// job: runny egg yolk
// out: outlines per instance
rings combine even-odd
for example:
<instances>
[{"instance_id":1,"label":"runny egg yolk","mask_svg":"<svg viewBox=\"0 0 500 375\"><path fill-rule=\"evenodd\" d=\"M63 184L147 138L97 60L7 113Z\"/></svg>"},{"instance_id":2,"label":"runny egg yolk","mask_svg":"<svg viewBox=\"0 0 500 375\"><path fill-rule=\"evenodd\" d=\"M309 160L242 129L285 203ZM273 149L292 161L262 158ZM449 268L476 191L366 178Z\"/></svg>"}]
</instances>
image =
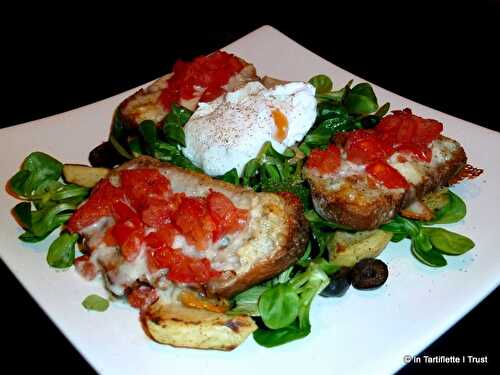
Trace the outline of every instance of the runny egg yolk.
<instances>
[{"instance_id":1,"label":"runny egg yolk","mask_svg":"<svg viewBox=\"0 0 500 375\"><path fill-rule=\"evenodd\" d=\"M274 109L272 112L272 116L276 127L276 131L274 135L274 137L277 141L281 143L282 142L286 139L288 132L288 120L286 116L278 109Z\"/></svg>"}]
</instances>

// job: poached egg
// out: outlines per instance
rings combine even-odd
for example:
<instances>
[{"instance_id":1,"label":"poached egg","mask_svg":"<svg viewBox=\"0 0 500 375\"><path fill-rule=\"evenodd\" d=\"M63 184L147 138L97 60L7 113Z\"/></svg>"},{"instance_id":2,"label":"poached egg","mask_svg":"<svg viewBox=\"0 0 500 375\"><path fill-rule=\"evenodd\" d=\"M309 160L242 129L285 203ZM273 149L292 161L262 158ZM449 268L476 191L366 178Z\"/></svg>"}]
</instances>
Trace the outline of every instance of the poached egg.
<instances>
[{"instance_id":1,"label":"poached egg","mask_svg":"<svg viewBox=\"0 0 500 375\"><path fill-rule=\"evenodd\" d=\"M195 165L203 169L206 174L213 176L221 175L236 167L240 176L245 165L249 160L256 157L265 142L271 141L272 145L278 152L282 152L302 139L314 123L316 116L316 109L315 88L310 84L302 82L293 82L276 86L270 90L259 82L254 81L233 92L227 93L211 102L201 103L184 127L186 146L182 151Z\"/></svg>"}]
</instances>

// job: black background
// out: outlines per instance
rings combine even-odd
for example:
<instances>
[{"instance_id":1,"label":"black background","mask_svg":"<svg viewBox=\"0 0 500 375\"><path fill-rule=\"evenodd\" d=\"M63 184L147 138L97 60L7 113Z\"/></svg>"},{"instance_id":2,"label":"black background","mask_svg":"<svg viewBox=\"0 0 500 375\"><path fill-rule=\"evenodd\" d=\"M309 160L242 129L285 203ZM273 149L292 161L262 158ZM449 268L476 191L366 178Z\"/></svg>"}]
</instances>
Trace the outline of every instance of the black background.
<instances>
[{"instance_id":1,"label":"black background","mask_svg":"<svg viewBox=\"0 0 500 375\"><path fill-rule=\"evenodd\" d=\"M2 89L10 99L1 110L0 127L10 126L76 108L119 93L167 73L177 58L189 59L222 47L264 24L271 24L310 50L356 75L403 96L455 116L500 131L497 113L499 60L495 52L498 46L500 11L497 2L476 2L474 6L460 7L453 3L443 8L419 4L406 7L377 4L377 9L353 8L318 11L292 18L280 13L262 13L251 22L238 21L237 25L217 22L197 28L173 24L173 15L162 17L153 23L150 18L133 21L104 17L77 19L60 16L23 22L25 34L8 26L3 33ZM91 374L92 370L30 298L4 264L0 262L0 275L4 292L1 314L4 322L2 357L21 371L35 365L39 372L66 370L73 372ZM421 355L488 355L489 366L469 366L470 370L491 370L498 365L498 345L489 342L486 337L498 334L497 311L499 295L497 290L450 330L424 351ZM400 373L410 373L422 370L457 369L465 366L408 365ZM236 31L213 31L228 28Z\"/></svg>"}]
</instances>

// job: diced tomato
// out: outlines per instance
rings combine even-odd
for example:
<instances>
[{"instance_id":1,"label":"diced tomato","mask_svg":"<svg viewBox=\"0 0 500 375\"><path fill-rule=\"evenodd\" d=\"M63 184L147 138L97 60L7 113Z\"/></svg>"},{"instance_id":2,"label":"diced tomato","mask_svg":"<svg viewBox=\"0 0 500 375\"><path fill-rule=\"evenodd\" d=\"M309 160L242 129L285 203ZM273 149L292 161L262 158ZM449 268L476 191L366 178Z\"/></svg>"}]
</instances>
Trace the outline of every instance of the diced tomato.
<instances>
[{"instance_id":1,"label":"diced tomato","mask_svg":"<svg viewBox=\"0 0 500 375\"><path fill-rule=\"evenodd\" d=\"M107 230L103 240L106 246L117 246L118 244L116 240L113 235L113 227L112 227Z\"/></svg>"},{"instance_id":2,"label":"diced tomato","mask_svg":"<svg viewBox=\"0 0 500 375\"><path fill-rule=\"evenodd\" d=\"M395 134L395 143L400 144L414 142L416 141L415 135L417 129L418 123L412 116L408 116L401 121L400 125Z\"/></svg>"},{"instance_id":3,"label":"diced tomato","mask_svg":"<svg viewBox=\"0 0 500 375\"><path fill-rule=\"evenodd\" d=\"M159 297L155 289L146 285L142 285L137 288L133 289L127 296L129 304L133 307L141 309L155 302Z\"/></svg>"},{"instance_id":4,"label":"diced tomato","mask_svg":"<svg viewBox=\"0 0 500 375\"><path fill-rule=\"evenodd\" d=\"M233 233L241 229L246 225L248 218L248 210L240 209L234 206L230 199L223 194L212 190L207 197L209 213L213 220L216 227L213 233L213 242L216 242L226 234Z\"/></svg>"},{"instance_id":5,"label":"diced tomato","mask_svg":"<svg viewBox=\"0 0 500 375\"><path fill-rule=\"evenodd\" d=\"M367 173L373 177L378 181L384 184L386 187L391 189L396 188L408 188L409 185L405 178L394 168L388 164L384 161L376 161L366 166Z\"/></svg>"},{"instance_id":6,"label":"diced tomato","mask_svg":"<svg viewBox=\"0 0 500 375\"><path fill-rule=\"evenodd\" d=\"M121 252L123 256L128 262L132 262L138 257L140 248L144 240L144 234L142 230L136 230L130 234L121 246Z\"/></svg>"},{"instance_id":7,"label":"diced tomato","mask_svg":"<svg viewBox=\"0 0 500 375\"><path fill-rule=\"evenodd\" d=\"M347 155L347 159L352 162L358 164L365 164L380 159L385 159L392 153L392 149L372 133L364 130L359 130L348 133L346 145L345 147Z\"/></svg>"},{"instance_id":8,"label":"diced tomato","mask_svg":"<svg viewBox=\"0 0 500 375\"><path fill-rule=\"evenodd\" d=\"M208 281L213 278L220 276L220 272L217 271L212 268L209 260L205 258L201 259L196 259L189 264L189 268L194 277L194 281L198 283L203 283ZM172 280L175 280L177 275L174 274L166 276ZM181 279L176 281L182 281Z\"/></svg>"},{"instance_id":9,"label":"diced tomato","mask_svg":"<svg viewBox=\"0 0 500 375\"><path fill-rule=\"evenodd\" d=\"M173 243L176 235L178 234L178 232L174 225L170 224L166 224L159 227L157 232L156 232L161 241L171 247Z\"/></svg>"},{"instance_id":10,"label":"diced tomato","mask_svg":"<svg viewBox=\"0 0 500 375\"><path fill-rule=\"evenodd\" d=\"M161 245L161 246L148 250L148 266L150 271L154 272L161 269L169 268L174 268L175 264L172 260L174 255L174 250L170 246L166 245Z\"/></svg>"},{"instance_id":11,"label":"diced tomato","mask_svg":"<svg viewBox=\"0 0 500 375\"><path fill-rule=\"evenodd\" d=\"M107 246L122 246L130 235L137 230L143 230L143 225L137 213L126 204L120 201L114 204L112 208L113 216L117 222L114 226L107 230L103 240Z\"/></svg>"},{"instance_id":12,"label":"diced tomato","mask_svg":"<svg viewBox=\"0 0 500 375\"><path fill-rule=\"evenodd\" d=\"M132 169L130 170L124 170L120 171L120 175L122 188L126 193L131 202L132 205L137 212L140 212L146 206L149 199L165 199L170 191L170 181L156 169Z\"/></svg>"},{"instance_id":13,"label":"diced tomato","mask_svg":"<svg viewBox=\"0 0 500 375\"><path fill-rule=\"evenodd\" d=\"M404 143L406 144L402 144L395 147L396 151L403 153L409 153L414 155L420 160L427 162L431 162L432 160L432 149L424 145L412 144Z\"/></svg>"},{"instance_id":14,"label":"diced tomato","mask_svg":"<svg viewBox=\"0 0 500 375\"><path fill-rule=\"evenodd\" d=\"M155 228L163 224L170 222L173 211L170 207L169 201L164 200L156 199L150 201L148 205L142 212L142 221L147 225Z\"/></svg>"},{"instance_id":15,"label":"diced tomato","mask_svg":"<svg viewBox=\"0 0 500 375\"><path fill-rule=\"evenodd\" d=\"M113 237L120 246L124 243L131 234L133 232L137 230L142 230L143 226L139 219L133 218L128 219L122 222L119 222L113 226L111 230L110 230Z\"/></svg>"},{"instance_id":16,"label":"diced tomato","mask_svg":"<svg viewBox=\"0 0 500 375\"><path fill-rule=\"evenodd\" d=\"M160 100L162 105L165 110L170 110L173 104L178 102L180 97L179 91L178 89L174 89L174 85L172 81L171 83L170 81L168 86L169 88L168 90L164 89L160 95ZM171 81L174 79L172 77Z\"/></svg>"},{"instance_id":17,"label":"diced tomato","mask_svg":"<svg viewBox=\"0 0 500 375\"><path fill-rule=\"evenodd\" d=\"M168 82L168 86L160 93L160 100L163 106L166 110L170 110L172 104L179 103L180 99L190 99L194 97L196 92L196 87L202 87L204 90L201 99L203 101L211 101L223 94L223 86L227 84L230 78L241 70L243 66L239 59L234 56L222 51L218 51L207 56L201 56L196 58L191 62L177 61L174 65L173 70L174 76Z\"/></svg>"},{"instance_id":18,"label":"diced tomato","mask_svg":"<svg viewBox=\"0 0 500 375\"><path fill-rule=\"evenodd\" d=\"M393 113L382 118L380 122L376 126L374 129L377 133L387 135L391 135L397 133L398 130L402 122L406 117L405 115L412 112L408 109L401 111L393 111Z\"/></svg>"},{"instance_id":19,"label":"diced tomato","mask_svg":"<svg viewBox=\"0 0 500 375\"><path fill-rule=\"evenodd\" d=\"M130 206L125 203L121 201L117 202L113 205L113 215L116 221L125 221L129 219L139 219L138 215L135 210L133 210Z\"/></svg>"},{"instance_id":20,"label":"diced tomato","mask_svg":"<svg viewBox=\"0 0 500 375\"><path fill-rule=\"evenodd\" d=\"M111 216L113 213L113 205L117 202L125 200L125 194L123 190L112 185L108 179L106 179L99 182L92 192L89 198L72 216L68 222L67 227L70 232L77 232L92 224L101 218L107 216Z\"/></svg>"},{"instance_id":21,"label":"diced tomato","mask_svg":"<svg viewBox=\"0 0 500 375\"><path fill-rule=\"evenodd\" d=\"M215 225L208 211L206 200L202 198L184 197L177 211L174 219L174 223L185 237L188 243L192 244L199 250L203 250L207 247L210 240L212 240L212 233L215 229Z\"/></svg>"},{"instance_id":22,"label":"diced tomato","mask_svg":"<svg viewBox=\"0 0 500 375\"><path fill-rule=\"evenodd\" d=\"M90 261L90 257L87 255L81 255L83 256L78 257L74 260L74 264L75 268L80 275L87 280L94 280L97 275L98 270L94 263Z\"/></svg>"},{"instance_id":23,"label":"diced tomato","mask_svg":"<svg viewBox=\"0 0 500 375\"><path fill-rule=\"evenodd\" d=\"M327 174L334 173L337 171L341 164L340 149L331 143L326 150L317 149L313 149L306 163L306 167L313 169L317 169L321 173Z\"/></svg>"},{"instance_id":24,"label":"diced tomato","mask_svg":"<svg viewBox=\"0 0 500 375\"><path fill-rule=\"evenodd\" d=\"M224 91L222 87L209 87L203 94L200 100L205 102L209 102L214 100L218 97L222 95Z\"/></svg>"},{"instance_id":25,"label":"diced tomato","mask_svg":"<svg viewBox=\"0 0 500 375\"><path fill-rule=\"evenodd\" d=\"M144 230L142 222L136 218L130 218L130 219L116 224L111 228L110 233L116 244L120 246L122 254L127 261L131 262L138 256L141 245L144 239Z\"/></svg>"},{"instance_id":26,"label":"diced tomato","mask_svg":"<svg viewBox=\"0 0 500 375\"><path fill-rule=\"evenodd\" d=\"M198 259L189 257L185 255L179 250L173 249L167 246L163 246L155 250L150 251L149 255L150 257L150 269L158 269L169 268L167 278L175 282L196 283L205 283L211 279L220 275L220 272L213 270L208 259Z\"/></svg>"},{"instance_id":27,"label":"diced tomato","mask_svg":"<svg viewBox=\"0 0 500 375\"><path fill-rule=\"evenodd\" d=\"M234 56L222 51L218 51L210 55L196 59L194 62L199 64L200 76L199 75L200 86L205 87L206 89L201 99L203 101L212 101L223 93L222 87L228 82L231 76L239 72L243 68L243 64Z\"/></svg>"},{"instance_id":28,"label":"diced tomato","mask_svg":"<svg viewBox=\"0 0 500 375\"><path fill-rule=\"evenodd\" d=\"M158 230L147 235L145 239L145 242L150 248L155 249L159 248L165 245L172 247L177 232L176 228L172 224L168 224L160 226Z\"/></svg>"},{"instance_id":29,"label":"diced tomato","mask_svg":"<svg viewBox=\"0 0 500 375\"><path fill-rule=\"evenodd\" d=\"M363 140L370 139L374 138L374 132L370 130L359 129L359 130L350 131L348 132L342 133L345 137L345 146L346 148L353 144Z\"/></svg>"},{"instance_id":30,"label":"diced tomato","mask_svg":"<svg viewBox=\"0 0 500 375\"><path fill-rule=\"evenodd\" d=\"M162 199L151 199L148 201L148 205L142 212L142 221L149 226L156 228L164 224L172 222L172 215L176 212L182 201L183 197L185 197L185 193L175 193L166 200Z\"/></svg>"},{"instance_id":31,"label":"diced tomato","mask_svg":"<svg viewBox=\"0 0 500 375\"><path fill-rule=\"evenodd\" d=\"M443 124L435 120L431 119L422 119L422 120L416 130L415 138L415 142L427 145L439 137L439 136L443 130Z\"/></svg>"},{"instance_id":32,"label":"diced tomato","mask_svg":"<svg viewBox=\"0 0 500 375\"><path fill-rule=\"evenodd\" d=\"M443 129L443 125L439 122L435 120L422 118L412 114L411 110L406 109L402 111L393 111L393 114L384 117L376 127L375 130L379 135L381 139L393 145L409 143L423 145L427 145L434 140L438 138Z\"/></svg>"}]
</instances>

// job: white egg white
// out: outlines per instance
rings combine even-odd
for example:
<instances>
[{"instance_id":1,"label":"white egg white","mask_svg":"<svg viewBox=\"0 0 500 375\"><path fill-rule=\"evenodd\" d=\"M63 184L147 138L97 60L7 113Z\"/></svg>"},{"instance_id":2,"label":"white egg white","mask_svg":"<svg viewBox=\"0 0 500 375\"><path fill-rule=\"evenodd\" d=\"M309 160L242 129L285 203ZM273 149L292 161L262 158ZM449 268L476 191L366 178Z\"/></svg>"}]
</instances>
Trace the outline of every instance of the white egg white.
<instances>
[{"instance_id":1,"label":"white egg white","mask_svg":"<svg viewBox=\"0 0 500 375\"><path fill-rule=\"evenodd\" d=\"M183 150L184 155L209 175L214 176L221 175L235 167L240 175L246 163L257 155L265 141L271 141L273 146L278 152L282 152L288 147L293 145L301 140L314 123L316 116L316 108L315 89L312 85L302 82L294 82L276 86L272 89L267 89L259 82L251 82L238 90L224 95L211 102L201 103L185 126L186 146ZM280 111L286 118L288 123L286 137L280 141L276 138L277 127L272 113L276 110Z\"/></svg>"}]
</instances>

